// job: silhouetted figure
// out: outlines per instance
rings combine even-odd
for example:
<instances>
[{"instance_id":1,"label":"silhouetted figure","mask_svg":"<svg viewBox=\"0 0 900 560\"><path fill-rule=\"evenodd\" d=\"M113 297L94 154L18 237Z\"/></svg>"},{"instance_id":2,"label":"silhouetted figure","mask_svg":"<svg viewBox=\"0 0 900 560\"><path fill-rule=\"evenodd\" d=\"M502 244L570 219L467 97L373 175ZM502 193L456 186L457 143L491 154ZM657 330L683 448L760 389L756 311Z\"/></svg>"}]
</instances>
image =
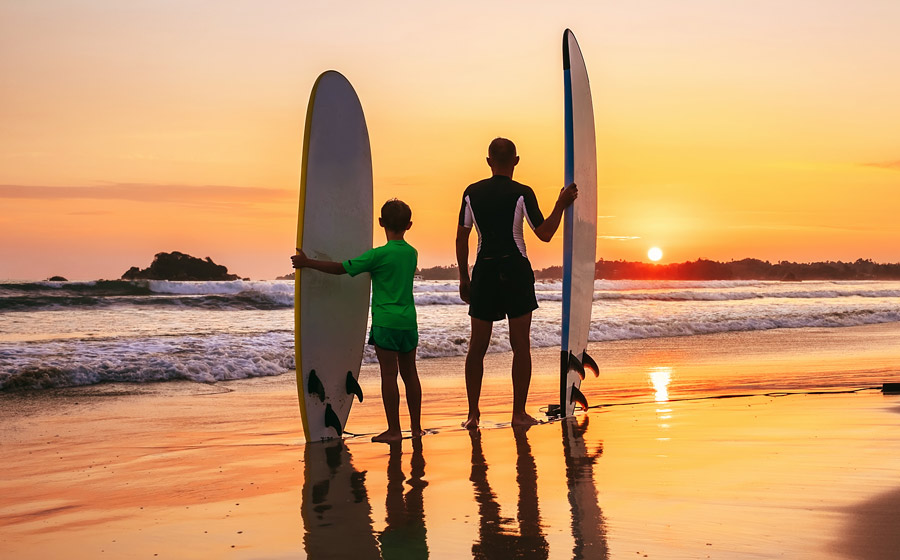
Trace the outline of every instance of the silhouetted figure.
<instances>
[{"instance_id":1,"label":"silhouetted figure","mask_svg":"<svg viewBox=\"0 0 900 560\"><path fill-rule=\"evenodd\" d=\"M468 186L463 194L458 223L456 246L460 298L469 305L471 332L465 367L468 408L468 416L462 427L473 429L478 427L480 420L479 402L483 378L483 361L490 342L493 323L508 318L510 344L513 351L512 374L513 393L512 426L526 426L538 423L525 410L532 373L530 338L532 312L538 308L534 287L535 278L531 264L527 257L523 233L525 220L540 240L549 242L557 230L564 211L577 198L577 188L574 183L561 190L553 209L545 219L540 209L534 192L531 188L512 179L519 157L514 143L506 138L496 138L489 144L487 162L493 176ZM478 231L478 249L471 277L468 270L469 238L473 227Z\"/></svg>"}]
</instances>

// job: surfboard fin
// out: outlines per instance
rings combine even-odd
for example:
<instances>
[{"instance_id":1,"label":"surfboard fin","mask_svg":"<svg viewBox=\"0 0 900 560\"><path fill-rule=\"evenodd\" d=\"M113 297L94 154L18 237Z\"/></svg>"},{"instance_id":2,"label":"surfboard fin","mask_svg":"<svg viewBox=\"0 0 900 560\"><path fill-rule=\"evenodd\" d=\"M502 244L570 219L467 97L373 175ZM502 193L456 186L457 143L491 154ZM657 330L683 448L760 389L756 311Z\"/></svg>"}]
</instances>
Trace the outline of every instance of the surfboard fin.
<instances>
[{"instance_id":1,"label":"surfboard fin","mask_svg":"<svg viewBox=\"0 0 900 560\"><path fill-rule=\"evenodd\" d=\"M582 356L582 361L584 368L591 370L595 377L599 377L599 368L597 364L593 358L589 356L589 355L585 349Z\"/></svg>"},{"instance_id":2,"label":"surfboard fin","mask_svg":"<svg viewBox=\"0 0 900 560\"><path fill-rule=\"evenodd\" d=\"M307 393L311 395L317 395L320 401L324 402L326 397L325 394L325 389L323 384L317 375L315 370L311 370L308 378Z\"/></svg>"},{"instance_id":3,"label":"surfboard fin","mask_svg":"<svg viewBox=\"0 0 900 560\"><path fill-rule=\"evenodd\" d=\"M338 436L341 436L343 431L340 421L337 415L332 408L330 404L326 404L325 417L325 426L334 428L336 431Z\"/></svg>"},{"instance_id":4,"label":"surfboard fin","mask_svg":"<svg viewBox=\"0 0 900 560\"><path fill-rule=\"evenodd\" d=\"M576 387L572 384L571 388L570 403L576 403L581 406L584 411L588 410L588 403L586 398L582 392Z\"/></svg>"},{"instance_id":5,"label":"surfboard fin","mask_svg":"<svg viewBox=\"0 0 900 560\"><path fill-rule=\"evenodd\" d=\"M585 373L584 368L581 362L574 354L570 352L568 360L568 371L576 371L579 375L583 381L585 377Z\"/></svg>"},{"instance_id":6,"label":"surfboard fin","mask_svg":"<svg viewBox=\"0 0 900 560\"><path fill-rule=\"evenodd\" d=\"M346 390L348 394L356 395L360 403L363 401L363 393L361 387L358 382L353 376L351 371L348 371L346 381Z\"/></svg>"}]
</instances>

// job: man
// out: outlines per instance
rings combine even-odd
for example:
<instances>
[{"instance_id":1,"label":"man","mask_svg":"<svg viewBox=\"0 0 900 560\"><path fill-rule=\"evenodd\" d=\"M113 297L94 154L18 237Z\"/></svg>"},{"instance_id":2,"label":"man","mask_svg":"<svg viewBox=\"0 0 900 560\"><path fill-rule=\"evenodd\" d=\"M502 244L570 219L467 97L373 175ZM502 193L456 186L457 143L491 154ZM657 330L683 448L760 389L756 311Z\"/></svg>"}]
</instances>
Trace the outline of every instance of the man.
<instances>
[{"instance_id":1,"label":"man","mask_svg":"<svg viewBox=\"0 0 900 560\"><path fill-rule=\"evenodd\" d=\"M465 374L468 402L468 418L462 425L468 429L477 429L480 418L479 401L483 377L483 362L490 340L493 322L508 317L510 343L514 354L512 366L513 396L512 425L527 426L538 422L524 410L531 378L530 332L532 312L538 307L534 289L534 274L526 253L523 232L523 220L527 221L539 239L548 243L557 230L564 211L577 198L577 188L574 183L562 189L551 214L544 220L532 188L512 180L514 170L519 161L514 142L504 138L495 138L489 146L487 162L492 172L492 177L470 185L463 194L456 240L456 249L460 278L460 298L470 305L471 337L465 364ZM468 267L468 242L473 224L478 231L478 250L470 281Z\"/></svg>"}]
</instances>

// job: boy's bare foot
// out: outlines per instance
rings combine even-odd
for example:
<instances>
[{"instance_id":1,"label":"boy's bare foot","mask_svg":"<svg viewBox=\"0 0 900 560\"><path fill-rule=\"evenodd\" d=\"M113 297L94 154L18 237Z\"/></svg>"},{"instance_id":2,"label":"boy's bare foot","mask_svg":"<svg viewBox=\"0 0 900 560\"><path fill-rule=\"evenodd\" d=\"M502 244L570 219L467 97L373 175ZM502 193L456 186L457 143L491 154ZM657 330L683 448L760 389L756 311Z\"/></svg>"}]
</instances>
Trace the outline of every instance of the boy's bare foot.
<instances>
[{"instance_id":1,"label":"boy's bare foot","mask_svg":"<svg viewBox=\"0 0 900 560\"><path fill-rule=\"evenodd\" d=\"M528 414L524 412L520 413L514 413L512 417L512 426L532 426L540 423L540 422Z\"/></svg>"},{"instance_id":2,"label":"boy's bare foot","mask_svg":"<svg viewBox=\"0 0 900 560\"><path fill-rule=\"evenodd\" d=\"M402 432L388 430L384 432L373 437L372 440L374 442L389 443L394 443L402 441Z\"/></svg>"},{"instance_id":3,"label":"boy's bare foot","mask_svg":"<svg viewBox=\"0 0 900 560\"><path fill-rule=\"evenodd\" d=\"M474 416L470 416L466 421L461 424L462 427L468 430L474 430L478 429L480 417L478 414Z\"/></svg>"}]
</instances>

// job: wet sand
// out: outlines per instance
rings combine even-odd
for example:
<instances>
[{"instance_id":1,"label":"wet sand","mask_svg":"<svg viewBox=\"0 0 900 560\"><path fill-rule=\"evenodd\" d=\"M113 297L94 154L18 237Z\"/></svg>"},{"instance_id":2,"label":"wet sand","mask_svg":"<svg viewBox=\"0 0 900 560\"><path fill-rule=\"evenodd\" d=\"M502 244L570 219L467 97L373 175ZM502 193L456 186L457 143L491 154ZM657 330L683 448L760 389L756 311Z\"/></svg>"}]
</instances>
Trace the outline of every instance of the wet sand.
<instances>
[{"instance_id":1,"label":"wet sand","mask_svg":"<svg viewBox=\"0 0 900 560\"><path fill-rule=\"evenodd\" d=\"M0 478L0 549L4 558L511 558L727 558L888 559L900 549L900 395L884 395L873 387L900 380L900 324L840 329L803 329L595 344L590 347L605 373L583 385L593 407L570 421L545 423L526 431L509 429L509 354L488 356L482 430L474 435L457 427L466 414L461 358L419 361L425 401L424 425L432 431L417 445L410 439L394 447L367 441L384 427L375 365L363 367L364 404L356 405L346 428L357 436L338 442L304 445L292 375L198 386L190 383L94 386L76 389L0 395L0 439L4 476ZM555 397L557 349L534 352L535 376L528 410L535 415Z\"/></svg>"}]
</instances>

